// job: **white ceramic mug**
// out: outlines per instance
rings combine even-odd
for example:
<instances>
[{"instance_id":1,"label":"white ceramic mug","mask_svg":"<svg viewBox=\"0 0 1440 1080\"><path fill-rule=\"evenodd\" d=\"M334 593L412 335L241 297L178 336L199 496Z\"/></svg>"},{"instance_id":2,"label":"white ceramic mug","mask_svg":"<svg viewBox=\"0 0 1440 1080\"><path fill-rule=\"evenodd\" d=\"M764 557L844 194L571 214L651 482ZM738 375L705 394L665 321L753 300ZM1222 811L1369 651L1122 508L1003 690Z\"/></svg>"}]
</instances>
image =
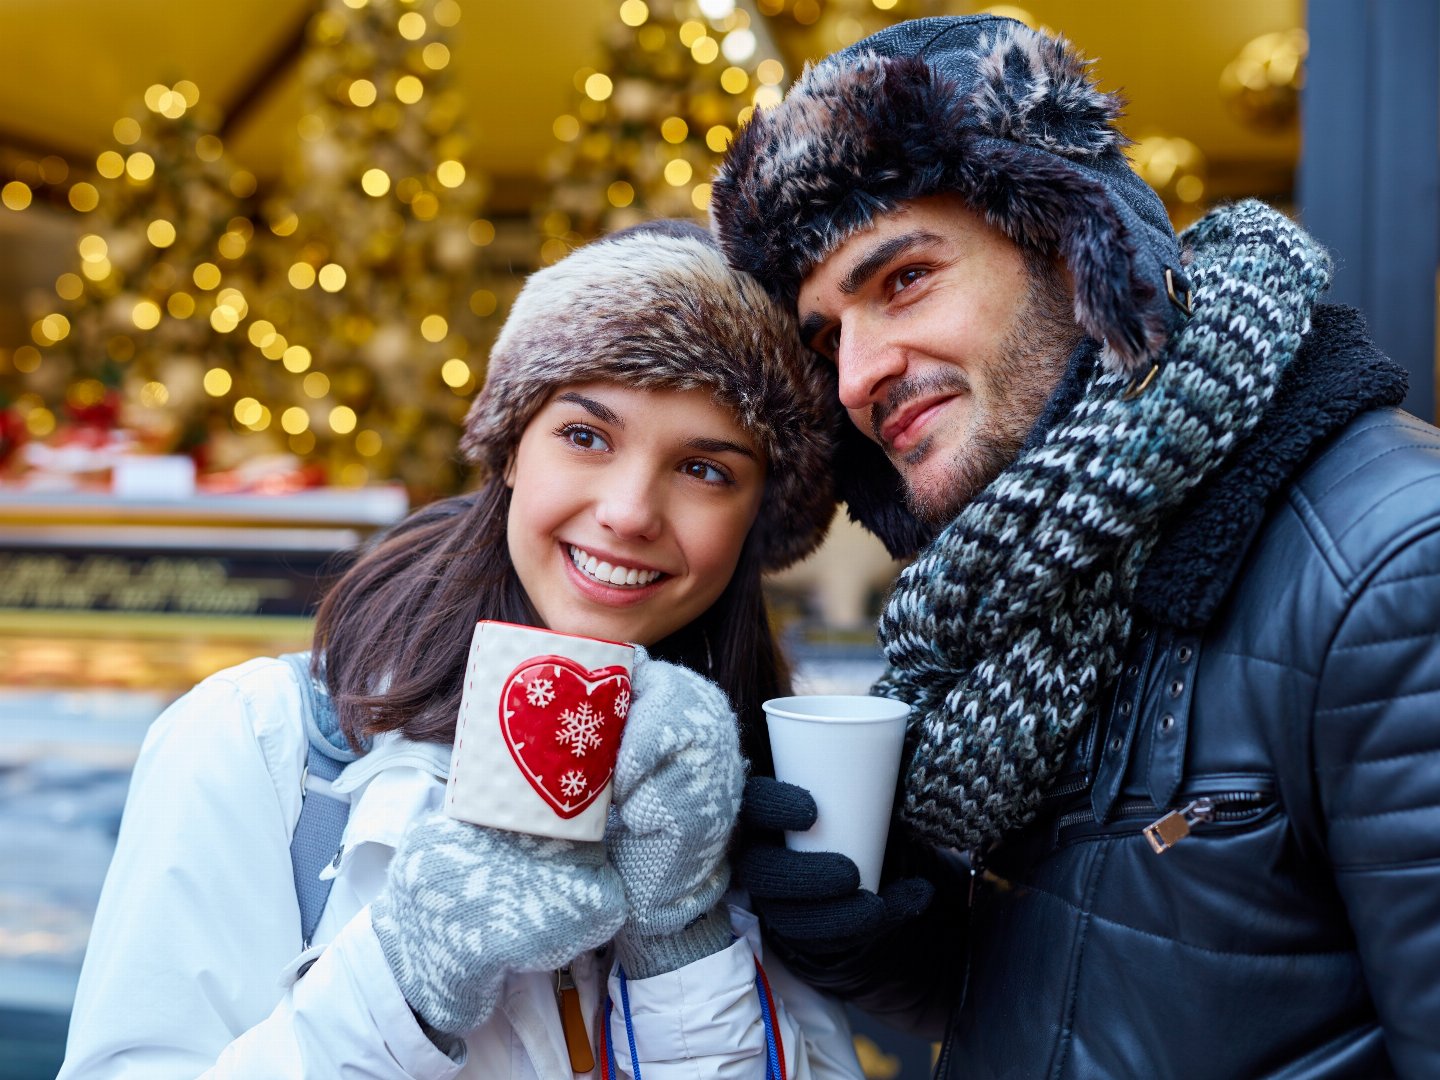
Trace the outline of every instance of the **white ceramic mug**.
<instances>
[{"instance_id":1,"label":"white ceramic mug","mask_svg":"<svg viewBox=\"0 0 1440 1080\"><path fill-rule=\"evenodd\" d=\"M556 838L597 841L603 839L614 768L630 700L634 649L629 645L494 621L481 621L476 627L470 650L444 808L451 817L477 824Z\"/></svg>"}]
</instances>

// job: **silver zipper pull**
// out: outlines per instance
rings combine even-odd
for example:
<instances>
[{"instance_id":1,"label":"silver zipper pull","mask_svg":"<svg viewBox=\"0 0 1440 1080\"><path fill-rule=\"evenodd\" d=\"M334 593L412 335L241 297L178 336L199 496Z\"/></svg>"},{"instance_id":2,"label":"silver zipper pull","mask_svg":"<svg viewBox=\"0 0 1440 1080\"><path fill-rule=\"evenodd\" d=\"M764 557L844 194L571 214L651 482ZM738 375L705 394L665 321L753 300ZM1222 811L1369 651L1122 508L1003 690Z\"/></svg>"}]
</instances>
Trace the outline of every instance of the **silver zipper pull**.
<instances>
[{"instance_id":1,"label":"silver zipper pull","mask_svg":"<svg viewBox=\"0 0 1440 1080\"><path fill-rule=\"evenodd\" d=\"M1175 843L1189 835L1194 824L1213 819L1214 807L1210 798L1201 797L1174 811L1169 812L1145 828L1143 832L1153 851L1158 854L1163 853L1173 847Z\"/></svg>"}]
</instances>

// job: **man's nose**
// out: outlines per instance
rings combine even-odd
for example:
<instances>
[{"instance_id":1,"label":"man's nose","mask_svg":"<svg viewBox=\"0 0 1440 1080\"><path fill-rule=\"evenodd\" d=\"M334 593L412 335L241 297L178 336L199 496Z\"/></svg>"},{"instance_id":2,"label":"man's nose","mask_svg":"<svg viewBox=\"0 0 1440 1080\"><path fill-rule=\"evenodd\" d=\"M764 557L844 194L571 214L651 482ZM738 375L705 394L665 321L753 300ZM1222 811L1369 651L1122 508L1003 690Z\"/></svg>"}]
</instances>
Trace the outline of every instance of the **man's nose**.
<instances>
[{"instance_id":1,"label":"man's nose","mask_svg":"<svg viewBox=\"0 0 1440 1080\"><path fill-rule=\"evenodd\" d=\"M835 358L838 375L839 396L845 408L852 411L866 409L885 398L887 383L903 374L905 367L904 351L862 325L843 329Z\"/></svg>"},{"instance_id":2,"label":"man's nose","mask_svg":"<svg viewBox=\"0 0 1440 1080\"><path fill-rule=\"evenodd\" d=\"M596 499L595 513L598 523L618 536L632 540L654 540L663 532L664 516L663 478L649 468L636 468L609 470Z\"/></svg>"}]
</instances>

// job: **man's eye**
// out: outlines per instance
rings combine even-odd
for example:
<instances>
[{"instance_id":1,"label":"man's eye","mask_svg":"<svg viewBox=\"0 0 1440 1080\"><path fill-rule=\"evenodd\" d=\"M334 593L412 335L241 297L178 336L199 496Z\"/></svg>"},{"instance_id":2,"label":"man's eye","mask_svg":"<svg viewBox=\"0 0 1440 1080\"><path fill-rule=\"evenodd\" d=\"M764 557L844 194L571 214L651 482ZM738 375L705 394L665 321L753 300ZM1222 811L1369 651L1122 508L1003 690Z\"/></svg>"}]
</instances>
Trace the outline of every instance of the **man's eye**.
<instances>
[{"instance_id":1,"label":"man's eye","mask_svg":"<svg viewBox=\"0 0 1440 1080\"><path fill-rule=\"evenodd\" d=\"M909 267L898 272L891 280L891 291L893 295L902 291L922 278L929 272L925 269L918 267Z\"/></svg>"},{"instance_id":2,"label":"man's eye","mask_svg":"<svg viewBox=\"0 0 1440 1080\"><path fill-rule=\"evenodd\" d=\"M822 333L815 344L815 348L824 355L833 359L837 355L841 336L841 328L837 326Z\"/></svg>"}]
</instances>

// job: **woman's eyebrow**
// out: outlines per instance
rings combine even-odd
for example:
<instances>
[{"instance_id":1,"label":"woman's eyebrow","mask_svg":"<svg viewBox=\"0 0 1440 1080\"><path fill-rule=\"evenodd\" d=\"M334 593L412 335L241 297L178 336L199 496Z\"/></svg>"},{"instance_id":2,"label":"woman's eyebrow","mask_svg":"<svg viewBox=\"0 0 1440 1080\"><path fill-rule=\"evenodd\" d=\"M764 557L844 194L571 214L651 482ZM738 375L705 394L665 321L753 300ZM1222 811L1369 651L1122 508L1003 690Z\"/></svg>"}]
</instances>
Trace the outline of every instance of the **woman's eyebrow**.
<instances>
[{"instance_id":1,"label":"woman's eyebrow","mask_svg":"<svg viewBox=\"0 0 1440 1080\"><path fill-rule=\"evenodd\" d=\"M571 391L558 395L555 400L575 404L605 423L623 429L625 425L624 420L613 410L601 402L584 396L576 392Z\"/></svg>"},{"instance_id":2,"label":"woman's eyebrow","mask_svg":"<svg viewBox=\"0 0 1440 1080\"><path fill-rule=\"evenodd\" d=\"M684 445L686 448L708 453L718 453L731 452L740 454L753 460L757 459L757 455L750 448L728 440L699 437L688 440Z\"/></svg>"}]
</instances>

